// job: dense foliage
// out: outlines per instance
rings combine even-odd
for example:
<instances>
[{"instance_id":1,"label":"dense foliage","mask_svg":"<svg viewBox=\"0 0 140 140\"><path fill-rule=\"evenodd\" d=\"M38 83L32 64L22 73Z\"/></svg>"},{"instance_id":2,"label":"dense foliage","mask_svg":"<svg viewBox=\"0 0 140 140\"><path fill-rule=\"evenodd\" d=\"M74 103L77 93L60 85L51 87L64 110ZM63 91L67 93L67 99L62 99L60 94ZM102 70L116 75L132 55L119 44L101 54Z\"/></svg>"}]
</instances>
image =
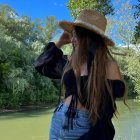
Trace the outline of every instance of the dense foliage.
<instances>
[{"instance_id":1,"label":"dense foliage","mask_svg":"<svg viewBox=\"0 0 140 140\"><path fill-rule=\"evenodd\" d=\"M0 15L1 13L0 20L0 108L15 108L19 107L23 105L36 104L41 104L53 100L57 98L58 89L54 85L53 81L45 77L41 76L34 70L33 63L38 54L40 53L45 43L50 40L57 27L56 22L54 17L46 17L46 27L42 27L38 20L32 23L27 16L18 17L15 11L6 5L0 5ZM48 28L47 32L45 28Z\"/></svg>"},{"instance_id":2,"label":"dense foliage","mask_svg":"<svg viewBox=\"0 0 140 140\"><path fill-rule=\"evenodd\" d=\"M36 19L32 22L28 16L20 17L13 9L6 5L0 5L0 108L18 108L25 105L38 104L44 104L49 101L53 101L57 99L60 87L58 82L42 76L36 72L33 66L34 61L40 53L47 42L50 41L55 34L57 30L57 20L53 17L46 17L46 20L43 24L40 19ZM116 54L115 57L118 61L125 79L128 89L129 95L140 95L140 51L138 43L133 41L134 47L118 48L111 49L112 54ZM109 1L94 1L91 6L91 1L73 0L69 0L68 7L71 12L72 16L75 18L76 15L74 15L75 11L78 12L79 8L87 7L92 8L99 8L105 5L104 9L104 14L113 14L113 9ZM72 46L67 45L61 49L68 55L72 50ZM121 29L125 30L123 26L120 30L121 35L124 36L125 32L121 32ZM138 30L135 31L139 34Z\"/></svg>"},{"instance_id":3,"label":"dense foliage","mask_svg":"<svg viewBox=\"0 0 140 140\"><path fill-rule=\"evenodd\" d=\"M113 55L117 61L121 69L121 73L123 74L123 77L125 81L127 87L128 95L132 97L138 97L139 99L140 93L140 63L140 51L136 50L136 48L134 45L133 48L115 48L111 50L113 51L111 51Z\"/></svg>"},{"instance_id":4,"label":"dense foliage","mask_svg":"<svg viewBox=\"0 0 140 140\"><path fill-rule=\"evenodd\" d=\"M135 19L139 20L138 21L138 24L136 25L135 30L134 40L138 42L139 44L140 42L140 0L138 0L138 4L133 6L136 10L136 12L134 14Z\"/></svg>"},{"instance_id":5,"label":"dense foliage","mask_svg":"<svg viewBox=\"0 0 140 140\"><path fill-rule=\"evenodd\" d=\"M105 0L107 1L103 0L69 0L67 4L67 6L70 11L70 13L75 20L76 16L79 12L81 10L86 8L91 9L95 9L102 12L104 15L111 14L113 14L114 9L113 8L111 2L111 0Z\"/></svg>"}]
</instances>

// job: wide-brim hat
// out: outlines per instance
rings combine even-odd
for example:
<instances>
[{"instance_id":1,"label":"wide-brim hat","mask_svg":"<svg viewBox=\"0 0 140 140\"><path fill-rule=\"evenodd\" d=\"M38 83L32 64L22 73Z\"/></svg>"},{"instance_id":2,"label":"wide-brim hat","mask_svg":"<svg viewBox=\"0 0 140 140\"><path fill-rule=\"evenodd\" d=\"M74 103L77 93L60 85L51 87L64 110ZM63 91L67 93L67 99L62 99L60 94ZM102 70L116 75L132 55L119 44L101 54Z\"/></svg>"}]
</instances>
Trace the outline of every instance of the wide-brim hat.
<instances>
[{"instance_id":1,"label":"wide-brim hat","mask_svg":"<svg viewBox=\"0 0 140 140\"><path fill-rule=\"evenodd\" d=\"M66 21L64 20L59 22L59 26L64 30L70 33L74 28L75 26L79 26L94 32L98 34L103 37L104 41L105 41L106 45L110 46L114 46L114 42L106 35L105 34L106 27L107 23L107 21L104 15L101 13L95 10L89 9L83 9L85 10L81 10L81 11L77 16L76 20L74 22Z\"/></svg>"}]
</instances>

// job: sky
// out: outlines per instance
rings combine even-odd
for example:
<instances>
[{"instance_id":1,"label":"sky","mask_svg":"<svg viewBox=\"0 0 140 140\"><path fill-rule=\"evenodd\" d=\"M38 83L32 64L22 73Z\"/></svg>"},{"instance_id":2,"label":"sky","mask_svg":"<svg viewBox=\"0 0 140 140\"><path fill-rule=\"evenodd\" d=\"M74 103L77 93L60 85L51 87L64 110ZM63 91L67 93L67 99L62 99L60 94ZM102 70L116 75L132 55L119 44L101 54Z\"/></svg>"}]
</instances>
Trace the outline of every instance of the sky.
<instances>
[{"instance_id":1,"label":"sky","mask_svg":"<svg viewBox=\"0 0 140 140\"><path fill-rule=\"evenodd\" d=\"M66 2L67 4L68 0L0 0L0 4L7 4L16 11L19 15L20 16L25 15L29 16L32 21L36 18L40 18L43 21L45 21L46 16L55 16L56 18L56 20L67 20L71 21L72 19L70 15L70 13L66 6ZM133 5L138 3L138 0L129 0ZM125 1L127 0L117 0L120 1L123 3L127 2ZM117 44L120 44L121 42L117 40L116 39ZM118 9L120 6L118 5L114 8ZM115 0L111 0L113 5ZM115 39L114 37L113 41Z\"/></svg>"},{"instance_id":2,"label":"sky","mask_svg":"<svg viewBox=\"0 0 140 140\"><path fill-rule=\"evenodd\" d=\"M0 4L7 4L15 10L21 17L21 15L25 15L29 16L33 21L36 18L41 18L39 19L45 20L45 17L48 16L55 16L57 20L71 20L71 17L69 11L66 6L66 2L67 4L68 0L0 0Z\"/></svg>"},{"instance_id":3,"label":"sky","mask_svg":"<svg viewBox=\"0 0 140 140\"><path fill-rule=\"evenodd\" d=\"M70 13L66 6L66 3L69 1L67 0L0 0L0 4L7 4L11 7L16 10L16 11L21 17L21 15L25 15L29 16L33 21L36 18L41 18L39 19L45 20L45 17L48 16L54 16L59 20L72 20ZM137 3L137 0L130 0L130 2L134 4ZM114 1L115 0L111 0L113 4ZM125 3L125 0L122 0L122 2L124 1Z\"/></svg>"}]
</instances>

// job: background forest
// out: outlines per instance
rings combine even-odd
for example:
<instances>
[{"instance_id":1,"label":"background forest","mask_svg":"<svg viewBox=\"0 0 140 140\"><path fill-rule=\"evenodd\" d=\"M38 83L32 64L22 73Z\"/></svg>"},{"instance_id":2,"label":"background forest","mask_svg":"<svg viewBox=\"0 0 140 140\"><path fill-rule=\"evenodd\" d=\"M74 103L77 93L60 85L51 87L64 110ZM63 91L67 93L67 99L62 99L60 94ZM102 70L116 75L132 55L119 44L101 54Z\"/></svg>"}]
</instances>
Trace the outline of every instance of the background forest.
<instances>
[{"instance_id":1,"label":"background forest","mask_svg":"<svg viewBox=\"0 0 140 140\"><path fill-rule=\"evenodd\" d=\"M59 80L53 80L42 76L35 71L33 64L38 55L40 54L45 44L53 39L55 41L60 34L60 31L58 26L58 22L54 16L46 17L46 21L42 22L39 18L31 21L29 16L19 16L17 12L7 5L0 5L0 109L15 109L30 105L42 105L53 101L55 102L58 98L59 91L60 89ZM117 43L116 47L110 49L110 51L119 63L128 90L128 94L130 98L135 98L138 102L140 99L140 18L140 4L136 5L130 4L128 0L124 2L117 0L112 5L110 0L105 1L103 0L69 0L67 4L67 8L69 9L73 19L77 16L76 15L81 9L86 8L96 9L103 12L107 17L109 24L107 30L107 34L113 38L117 39L117 41L122 43ZM68 55L71 51L71 45L67 45L62 48L64 54ZM115 10L115 5L119 5L120 5L119 9Z\"/></svg>"}]
</instances>

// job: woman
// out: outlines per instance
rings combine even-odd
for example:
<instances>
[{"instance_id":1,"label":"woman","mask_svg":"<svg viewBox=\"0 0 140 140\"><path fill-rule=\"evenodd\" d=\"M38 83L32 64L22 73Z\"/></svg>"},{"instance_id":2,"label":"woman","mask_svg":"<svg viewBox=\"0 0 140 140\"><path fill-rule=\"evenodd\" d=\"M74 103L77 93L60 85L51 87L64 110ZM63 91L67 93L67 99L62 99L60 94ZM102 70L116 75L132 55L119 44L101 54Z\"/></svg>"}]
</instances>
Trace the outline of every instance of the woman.
<instances>
[{"instance_id":1,"label":"woman","mask_svg":"<svg viewBox=\"0 0 140 140\"><path fill-rule=\"evenodd\" d=\"M115 132L113 125L111 120L117 109L116 107L115 100L117 97L121 97L125 96L125 86L122 80L119 68L116 62L113 58L109 52L108 46L114 46L114 42L110 39L104 34L106 27L107 22L105 17L100 13L94 10L85 9L81 11L74 22L62 21L59 24L62 29L64 29L64 32L61 36L56 44L52 42L49 43L45 46L44 51L37 59L35 63L35 67L38 72L47 77L57 79L61 79L61 82L65 89L65 95L64 99L59 102L59 104L55 110L52 119L50 129L50 140L113 140ZM73 47L73 51L69 60L64 58L63 53L60 48L64 45L72 42Z\"/></svg>"}]
</instances>

